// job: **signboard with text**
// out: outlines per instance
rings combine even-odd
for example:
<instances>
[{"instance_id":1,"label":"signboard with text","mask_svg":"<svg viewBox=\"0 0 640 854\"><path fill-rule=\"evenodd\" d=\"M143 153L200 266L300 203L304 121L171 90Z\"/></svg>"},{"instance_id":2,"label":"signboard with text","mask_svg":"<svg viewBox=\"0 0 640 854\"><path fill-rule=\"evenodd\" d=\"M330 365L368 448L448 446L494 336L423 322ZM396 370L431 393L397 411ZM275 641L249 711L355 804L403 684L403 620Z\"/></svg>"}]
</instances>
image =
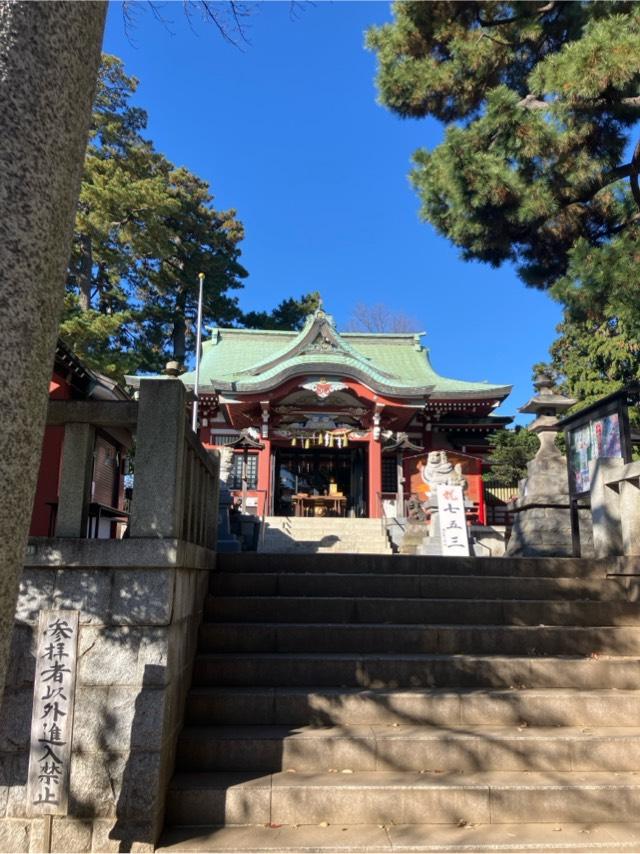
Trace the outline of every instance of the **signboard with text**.
<instances>
[{"instance_id":1,"label":"signboard with text","mask_svg":"<svg viewBox=\"0 0 640 854\"><path fill-rule=\"evenodd\" d=\"M462 487L440 484L437 488L437 495L442 546L442 555L447 556L470 556L467 531L463 491Z\"/></svg>"},{"instance_id":2,"label":"signboard with text","mask_svg":"<svg viewBox=\"0 0 640 854\"><path fill-rule=\"evenodd\" d=\"M77 656L78 632L78 611L41 611L39 618L36 641L36 665L27 792L27 808L29 816L63 815L67 814L68 804Z\"/></svg>"}]
</instances>

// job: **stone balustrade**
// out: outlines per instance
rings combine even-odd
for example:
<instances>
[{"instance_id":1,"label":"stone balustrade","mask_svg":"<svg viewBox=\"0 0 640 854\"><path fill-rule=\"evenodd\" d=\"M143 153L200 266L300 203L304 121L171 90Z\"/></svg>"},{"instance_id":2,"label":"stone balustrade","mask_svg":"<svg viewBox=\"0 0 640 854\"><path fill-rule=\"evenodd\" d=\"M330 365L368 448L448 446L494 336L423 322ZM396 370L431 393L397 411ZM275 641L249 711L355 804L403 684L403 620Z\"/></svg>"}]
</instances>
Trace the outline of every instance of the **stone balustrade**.
<instances>
[{"instance_id":1,"label":"stone balustrade","mask_svg":"<svg viewBox=\"0 0 640 854\"><path fill-rule=\"evenodd\" d=\"M591 510L593 522L593 534L595 557L608 557L618 555L640 555L640 462L633 462L626 464L619 458L605 458L596 460L590 463L591 499Z\"/></svg>"},{"instance_id":2,"label":"stone balustrade","mask_svg":"<svg viewBox=\"0 0 640 854\"><path fill-rule=\"evenodd\" d=\"M34 671L34 632L40 609L79 610L80 623L76 699L68 815L53 818L52 851L153 851L162 826L167 788L171 774L210 570L215 566L219 458L203 449L186 421L186 395L182 382L170 380L142 381L139 402L60 401L50 405L49 422L66 425L56 537L34 538L29 542L19 594L12 640L11 662L0 717L0 850L20 852L42 850L43 819L29 817L26 793ZM128 538L122 539L92 539L85 537L94 432L100 426L136 428L135 482Z\"/></svg>"},{"instance_id":3,"label":"stone balustrade","mask_svg":"<svg viewBox=\"0 0 640 854\"><path fill-rule=\"evenodd\" d=\"M50 403L48 424L64 424L65 432L55 533L57 537L83 537L87 528L95 435L96 427L134 428L136 434L135 477L129 534L130 538L178 538L210 548L215 548L219 483L219 456L205 450L187 422L185 387L178 381L148 379L141 382L139 401L57 401Z\"/></svg>"}]
</instances>

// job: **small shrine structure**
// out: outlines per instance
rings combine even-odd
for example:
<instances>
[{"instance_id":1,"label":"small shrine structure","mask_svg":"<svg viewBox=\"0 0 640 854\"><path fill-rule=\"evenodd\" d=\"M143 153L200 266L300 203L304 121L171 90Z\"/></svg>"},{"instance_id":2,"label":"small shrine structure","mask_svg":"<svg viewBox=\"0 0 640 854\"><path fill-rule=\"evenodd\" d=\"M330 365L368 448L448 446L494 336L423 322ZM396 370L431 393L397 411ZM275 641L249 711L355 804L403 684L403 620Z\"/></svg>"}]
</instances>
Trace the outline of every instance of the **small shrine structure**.
<instances>
[{"instance_id":1,"label":"small shrine structure","mask_svg":"<svg viewBox=\"0 0 640 854\"><path fill-rule=\"evenodd\" d=\"M488 439L492 432L505 426L512 419L491 414L511 392L511 386L449 379L436 374L421 340L423 333L338 333L332 316L318 308L298 332L215 328L203 345L199 375L199 437L207 447L236 446L229 485L238 499L243 492L244 509L262 515L343 515L377 517L389 512L403 516L405 503L417 483L428 488L420 479L429 451L444 449L453 462L467 464L471 491L482 512L481 459L488 454ZM254 437L256 448L237 448L240 435ZM195 386L195 371L181 374L180 379L190 390Z\"/></svg>"}]
</instances>

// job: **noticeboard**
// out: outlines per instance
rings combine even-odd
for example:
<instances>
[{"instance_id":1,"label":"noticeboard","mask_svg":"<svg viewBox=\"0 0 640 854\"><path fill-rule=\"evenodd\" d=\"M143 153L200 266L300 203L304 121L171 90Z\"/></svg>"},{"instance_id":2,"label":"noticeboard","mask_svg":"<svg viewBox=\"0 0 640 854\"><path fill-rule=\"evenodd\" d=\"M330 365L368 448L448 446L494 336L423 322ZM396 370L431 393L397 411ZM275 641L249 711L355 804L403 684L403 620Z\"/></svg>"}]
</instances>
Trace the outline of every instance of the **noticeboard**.
<instances>
[{"instance_id":1,"label":"noticeboard","mask_svg":"<svg viewBox=\"0 0 640 854\"><path fill-rule=\"evenodd\" d=\"M634 386L623 389L564 419L559 423L565 434L570 495L575 498L586 496L590 490L589 464L594 460L604 458L622 458L626 464L631 461L631 445L628 415L628 404L636 401L638 389Z\"/></svg>"}]
</instances>

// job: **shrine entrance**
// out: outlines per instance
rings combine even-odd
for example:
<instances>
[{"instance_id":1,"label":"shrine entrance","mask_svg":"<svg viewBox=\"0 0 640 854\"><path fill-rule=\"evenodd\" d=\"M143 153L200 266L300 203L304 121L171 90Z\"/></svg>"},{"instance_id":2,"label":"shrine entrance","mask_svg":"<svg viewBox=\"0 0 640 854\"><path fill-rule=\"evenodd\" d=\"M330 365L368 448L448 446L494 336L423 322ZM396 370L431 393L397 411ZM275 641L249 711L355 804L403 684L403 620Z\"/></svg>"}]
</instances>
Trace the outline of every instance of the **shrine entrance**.
<instances>
[{"instance_id":1,"label":"shrine entrance","mask_svg":"<svg viewBox=\"0 0 640 854\"><path fill-rule=\"evenodd\" d=\"M365 442L354 447L342 448L331 448L277 447L273 449L273 515L295 516L343 516L362 517L367 515L367 448Z\"/></svg>"}]
</instances>

